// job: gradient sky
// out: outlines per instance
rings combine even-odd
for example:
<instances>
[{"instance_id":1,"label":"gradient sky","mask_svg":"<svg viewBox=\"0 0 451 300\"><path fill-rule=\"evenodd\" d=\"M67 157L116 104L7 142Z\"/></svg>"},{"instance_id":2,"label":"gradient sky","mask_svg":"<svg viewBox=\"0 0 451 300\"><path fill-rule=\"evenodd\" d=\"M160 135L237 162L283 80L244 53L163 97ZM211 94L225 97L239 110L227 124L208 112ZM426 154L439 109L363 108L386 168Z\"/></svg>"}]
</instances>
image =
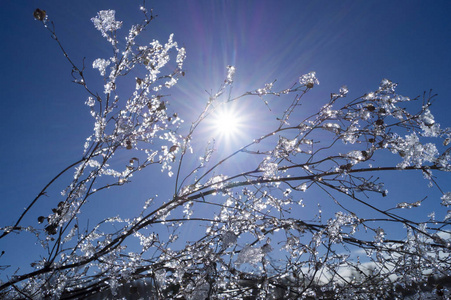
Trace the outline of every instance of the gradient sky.
<instances>
[{"instance_id":1,"label":"gradient sky","mask_svg":"<svg viewBox=\"0 0 451 300\"><path fill-rule=\"evenodd\" d=\"M320 105L343 85L349 86L350 99L376 89L383 77L399 83L398 92L412 98L430 89L439 95L431 110L442 127L451 126L449 115L451 108L451 1L445 1L235 1L147 1L147 7L153 8L158 16L145 33L142 40L159 39L162 43L174 32L174 39L187 50L186 75L171 93L174 108L179 105L180 116L189 123L208 98L205 91L216 90L224 79L227 64L237 67L234 91L254 90L276 79L279 87L288 87L301 75L315 70L320 82L308 99ZM3 0L1 4L0 33L2 40L1 52L0 127L3 134L0 146L1 169L0 174L0 193L1 197L0 226L11 225L44 185L62 169L81 156L84 139L92 133L92 120L85 105L86 95L80 87L71 82L70 67L43 26L33 19L33 10L38 7L45 10L56 25L56 33L74 61L80 64L85 56L87 69L97 57L107 58L110 54L108 46L89 20L101 9L115 9L117 20L123 20L125 30L135 21L139 21L139 1L91 1L31 0L21 1ZM132 215L140 210L128 202L118 203L119 208ZM148 191L162 183L152 180L145 184ZM14 262L14 258L6 256L0 259L0 265ZM38 209L30 213L30 221L43 213ZM0 250L10 248L4 238L0 243ZM143 197L143 191L137 189L131 197ZM443 187L451 187L447 180L441 182ZM407 194L406 190L394 190L400 195ZM91 72L91 78L96 78L97 73ZM51 207L58 201L45 205ZM90 213L95 214L95 204Z\"/></svg>"}]
</instances>

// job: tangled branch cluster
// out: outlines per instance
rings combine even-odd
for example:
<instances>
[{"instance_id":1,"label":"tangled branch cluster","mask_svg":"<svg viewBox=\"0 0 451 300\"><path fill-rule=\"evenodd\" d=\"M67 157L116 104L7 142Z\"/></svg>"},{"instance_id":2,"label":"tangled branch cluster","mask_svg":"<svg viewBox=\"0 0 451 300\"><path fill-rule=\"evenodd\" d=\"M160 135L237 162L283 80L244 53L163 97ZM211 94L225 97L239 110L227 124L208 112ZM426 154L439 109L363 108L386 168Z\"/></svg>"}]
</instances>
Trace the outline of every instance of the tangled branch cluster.
<instances>
[{"instance_id":1,"label":"tangled branch cluster","mask_svg":"<svg viewBox=\"0 0 451 300\"><path fill-rule=\"evenodd\" d=\"M420 101L396 94L396 84L384 78L376 91L347 101L348 88L342 87L313 115L300 118L299 109L308 92L320 84L314 72L302 75L295 84L276 92L272 83L241 95L223 97L233 84L234 67L230 66L222 86L210 96L198 118L187 127L176 112L170 112L169 101L162 91L173 87L184 73L185 49L178 46L171 35L165 44L155 40L144 46L137 44L136 39L155 17L143 7L144 21L130 29L122 45L117 34L123 23L116 21L114 11L102 11L91 20L113 49L113 57L95 59L92 65L104 79L103 93L94 92L85 76L85 68L76 67L63 47L45 11L37 10L34 15L49 31L71 65L74 81L82 86L88 94L87 104L94 122L93 134L87 138L82 157L57 175L38 195L13 225L2 227L1 239L8 240L13 232L20 236L34 234L47 254L30 262L34 270L12 274L7 281L0 282L0 296L6 298L84 298L94 295L121 296L127 286L127 293L158 298L191 299L221 298L290 299L328 298L338 293L344 298L392 298L410 293L418 295L425 292L421 283L451 277L450 210L442 221L431 217L422 220L404 217L403 210L418 207L424 201L402 202L391 199L383 181L383 175L392 172L419 172L442 193L441 204L445 209L451 205L451 192L441 189L434 179L437 174L451 171L450 156L451 128L440 128L430 111L433 95L424 95L418 112L412 114L409 102ZM195 167L185 162L193 159L192 149L197 149L196 134L206 119L217 107L250 98L262 98L266 104L273 99L289 99L274 128L228 155L217 158L214 143L208 144ZM131 181L134 175L153 165L169 175L166 180L173 180L174 191L161 200L152 194L137 217L129 219L112 216L92 227L80 225L86 203L106 189L122 187ZM27 226L23 220L56 180L72 170L75 174L51 212ZM146 74L133 78L137 86L127 98L120 94L120 77ZM240 156L251 157L258 162L245 164L245 170L231 167ZM387 228L405 230L405 238L396 239L387 234ZM130 163L121 167L113 158L120 153ZM202 229L184 239L184 230L193 226ZM437 284L434 292L443 295L445 290ZM128 247L129 242L138 240L139 247ZM354 254L357 250L365 257L361 262ZM173 55L176 60L171 69L169 62ZM147 284L145 293L139 287Z\"/></svg>"}]
</instances>

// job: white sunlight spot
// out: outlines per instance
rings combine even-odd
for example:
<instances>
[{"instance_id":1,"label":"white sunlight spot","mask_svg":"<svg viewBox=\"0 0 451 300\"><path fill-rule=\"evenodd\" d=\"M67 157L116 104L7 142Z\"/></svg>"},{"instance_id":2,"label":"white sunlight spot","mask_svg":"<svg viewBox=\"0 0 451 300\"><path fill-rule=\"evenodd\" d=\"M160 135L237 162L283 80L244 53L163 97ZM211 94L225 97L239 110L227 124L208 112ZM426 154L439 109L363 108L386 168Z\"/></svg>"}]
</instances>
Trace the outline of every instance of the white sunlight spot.
<instances>
[{"instance_id":1,"label":"white sunlight spot","mask_svg":"<svg viewBox=\"0 0 451 300\"><path fill-rule=\"evenodd\" d=\"M215 114L213 123L217 134L223 136L227 137L231 137L239 133L240 125L240 120L236 112L230 110L222 109Z\"/></svg>"},{"instance_id":2,"label":"white sunlight spot","mask_svg":"<svg viewBox=\"0 0 451 300\"><path fill-rule=\"evenodd\" d=\"M210 139L216 140L214 141L218 151L224 152L235 150L249 143L250 135L255 132L256 125L255 120L255 113L256 109L252 109L249 107L249 103L242 101L242 103L223 103L218 105L212 112L205 121L205 126L203 134Z\"/></svg>"}]
</instances>

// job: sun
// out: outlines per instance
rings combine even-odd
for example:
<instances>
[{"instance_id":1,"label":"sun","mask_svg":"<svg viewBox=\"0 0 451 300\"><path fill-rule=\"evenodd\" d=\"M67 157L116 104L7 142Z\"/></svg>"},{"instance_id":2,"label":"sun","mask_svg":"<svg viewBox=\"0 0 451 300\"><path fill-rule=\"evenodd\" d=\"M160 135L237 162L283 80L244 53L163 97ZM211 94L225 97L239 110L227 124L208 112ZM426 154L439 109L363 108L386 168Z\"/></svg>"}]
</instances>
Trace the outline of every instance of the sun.
<instances>
[{"instance_id":1,"label":"sun","mask_svg":"<svg viewBox=\"0 0 451 300\"><path fill-rule=\"evenodd\" d=\"M214 140L217 147L223 151L228 151L245 145L250 139L255 132L255 114L255 110L252 110L247 103L241 103L234 102L230 103L222 103L214 108L205 121L205 125L206 125L202 131L202 135Z\"/></svg>"},{"instance_id":2,"label":"sun","mask_svg":"<svg viewBox=\"0 0 451 300\"><path fill-rule=\"evenodd\" d=\"M242 125L239 117L236 111L229 109L222 108L216 111L214 115L213 126L217 135L225 137L231 137L236 136L239 132Z\"/></svg>"}]
</instances>

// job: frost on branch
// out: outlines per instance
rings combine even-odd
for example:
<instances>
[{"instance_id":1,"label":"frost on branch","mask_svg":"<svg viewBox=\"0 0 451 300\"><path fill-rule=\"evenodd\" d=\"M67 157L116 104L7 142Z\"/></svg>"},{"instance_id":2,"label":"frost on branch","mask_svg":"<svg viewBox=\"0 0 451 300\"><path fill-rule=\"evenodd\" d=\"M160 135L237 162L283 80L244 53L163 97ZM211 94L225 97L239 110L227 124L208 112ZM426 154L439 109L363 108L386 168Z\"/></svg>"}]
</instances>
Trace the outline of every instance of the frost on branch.
<instances>
[{"instance_id":1,"label":"frost on branch","mask_svg":"<svg viewBox=\"0 0 451 300\"><path fill-rule=\"evenodd\" d=\"M346 214L342 212L337 212L334 219L330 219L328 222L327 229L328 235L332 243L338 243L342 242L343 236L342 230L349 225L352 229L350 233L351 235L354 234L357 226L357 219L355 215Z\"/></svg>"},{"instance_id":2,"label":"frost on branch","mask_svg":"<svg viewBox=\"0 0 451 300\"><path fill-rule=\"evenodd\" d=\"M319 85L319 81L316 76L316 72L311 72L300 76L299 81L299 82L302 86L306 86L308 88L313 88L315 84L316 85Z\"/></svg>"},{"instance_id":3,"label":"frost on branch","mask_svg":"<svg viewBox=\"0 0 451 300\"><path fill-rule=\"evenodd\" d=\"M264 254L261 248L255 247L248 245L247 245L240 251L236 260L235 259L235 264L238 268L241 264L247 263L255 266L256 265L260 262L264 256Z\"/></svg>"},{"instance_id":4,"label":"frost on branch","mask_svg":"<svg viewBox=\"0 0 451 300\"><path fill-rule=\"evenodd\" d=\"M417 135L415 133L408 135L406 135L404 139L398 136L393 135L393 140L391 141L392 149L391 147L392 152L397 153L405 160L401 163L397 165L400 167L405 169L408 166L413 165L418 168L422 166L424 162L435 162L439 153L435 145L431 143L429 143L422 145Z\"/></svg>"},{"instance_id":5,"label":"frost on branch","mask_svg":"<svg viewBox=\"0 0 451 300\"><path fill-rule=\"evenodd\" d=\"M266 157L260 165L259 168L259 170L263 172L263 178L265 178L266 179L275 177L278 172L278 164L270 161L271 158L270 157Z\"/></svg>"},{"instance_id":6,"label":"frost on branch","mask_svg":"<svg viewBox=\"0 0 451 300\"><path fill-rule=\"evenodd\" d=\"M114 38L111 34L114 34L115 31L121 28L122 24L122 22L118 21L115 20L115 11L113 10L103 10L99 12L98 12L97 16L91 19L91 20L94 24L95 28L101 32L103 37L107 38L108 41L114 45L116 42Z\"/></svg>"},{"instance_id":7,"label":"frost on branch","mask_svg":"<svg viewBox=\"0 0 451 300\"><path fill-rule=\"evenodd\" d=\"M237 240L237 236L234 232L228 231L226 231L222 236L221 238L222 242L222 246L224 249L228 248L228 247L236 244Z\"/></svg>"},{"instance_id":8,"label":"frost on branch","mask_svg":"<svg viewBox=\"0 0 451 300\"><path fill-rule=\"evenodd\" d=\"M93 134L86 139L82 156L62 173L75 171L61 195L57 196L45 187L31 206L46 195L46 205L53 205L30 222L20 216L16 225L1 227L5 239L31 233L44 254L30 261L31 270L14 268L7 271L7 281L1 283L0 298L83 298L98 293L107 293L106 297L120 298L123 292L144 298L135 285L143 284L152 295L166 299L186 298L271 299L334 298L338 294L344 298L393 299L408 295L424 296L422 288L431 282L450 279L450 218L451 193L439 187L437 177L451 169L450 154L451 128L443 129L433 115L431 95L425 97L417 110L404 108L415 106L415 100L396 93L397 84L385 78L374 91L353 99L345 85L323 99L316 99L318 111L306 115L302 105L311 89L320 83L314 72L303 75L293 84L273 82L237 95L232 94L235 67L229 66L223 82L216 92L209 92L198 115L185 124L179 115L185 113L164 91L175 86L185 74L182 68L186 53L170 35L166 42L151 40L140 45L137 38L153 18L150 12L143 8L144 21L131 27L123 42L117 35L122 23L115 20L114 11L101 11L93 20L95 27L111 42L112 57L94 59L93 66L102 78L101 87L84 80L83 73L74 64L86 93L83 97L93 121ZM202 139L207 131L204 121L217 109L233 102L243 105L259 105L277 107L267 116L256 115L252 122L269 124L262 135L245 140L228 152L221 152L220 141ZM414 199L391 196L387 189L394 185L385 177L390 171L401 176L418 172L443 195L427 198L428 190ZM114 208L106 190L125 189L125 202L131 210L110 212ZM143 198L128 183L137 177L152 184ZM99 208L94 215L101 219L88 222L89 203ZM107 203L109 209L99 206L103 201ZM253 100L264 97L264 103ZM160 170L170 176L161 176Z\"/></svg>"},{"instance_id":9,"label":"frost on branch","mask_svg":"<svg viewBox=\"0 0 451 300\"><path fill-rule=\"evenodd\" d=\"M233 79L235 74L235 68L236 67L228 65L230 66L227 66L227 76L225 82L225 83L229 85L233 83Z\"/></svg>"},{"instance_id":10,"label":"frost on branch","mask_svg":"<svg viewBox=\"0 0 451 300\"><path fill-rule=\"evenodd\" d=\"M105 75L106 68L110 65L111 62L108 60L98 58L93 62L92 66L94 69L98 69L102 77L103 76Z\"/></svg>"},{"instance_id":11,"label":"frost on branch","mask_svg":"<svg viewBox=\"0 0 451 300\"><path fill-rule=\"evenodd\" d=\"M447 207L450 206L451 206L451 192L448 192L444 194L441 198L442 202L441 203L442 205Z\"/></svg>"}]
</instances>

